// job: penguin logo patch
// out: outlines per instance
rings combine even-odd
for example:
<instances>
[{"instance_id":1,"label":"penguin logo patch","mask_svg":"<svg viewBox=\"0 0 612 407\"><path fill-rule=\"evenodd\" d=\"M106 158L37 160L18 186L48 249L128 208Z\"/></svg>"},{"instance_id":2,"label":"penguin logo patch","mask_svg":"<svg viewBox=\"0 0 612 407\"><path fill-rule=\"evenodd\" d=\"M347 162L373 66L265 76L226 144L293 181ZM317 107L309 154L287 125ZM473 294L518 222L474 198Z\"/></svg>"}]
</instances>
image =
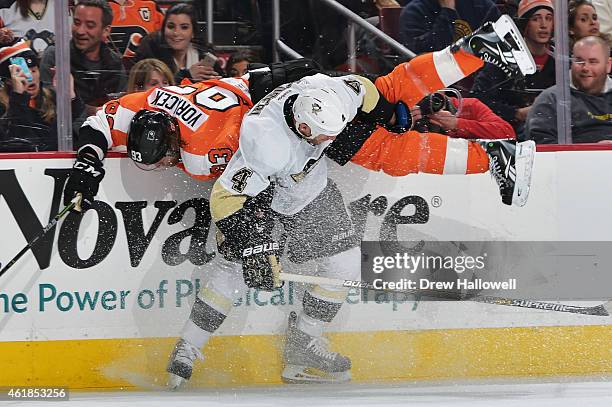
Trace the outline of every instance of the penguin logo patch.
<instances>
[{"instance_id":1,"label":"penguin logo patch","mask_svg":"<svg viewBox=\"0 0 612 407\"><path fill-rule=\"evenodd\" d=\"M344 79L343 81L347 87L348 86L351 89L358 95L360 94L361 87L361 83L357 80Z\"/></svg>"},{"instance_id":2,"label":"penguin logo patch","mask_svg":"<svg viewBox=\"0 0 612 407\"><path fill-rule=\"evenodd\" d=\"M322 110L321 106L317 103L313 103L312 106L312 112L313 114L317 114L321 112Z\"/></svg>"}]
</instances>

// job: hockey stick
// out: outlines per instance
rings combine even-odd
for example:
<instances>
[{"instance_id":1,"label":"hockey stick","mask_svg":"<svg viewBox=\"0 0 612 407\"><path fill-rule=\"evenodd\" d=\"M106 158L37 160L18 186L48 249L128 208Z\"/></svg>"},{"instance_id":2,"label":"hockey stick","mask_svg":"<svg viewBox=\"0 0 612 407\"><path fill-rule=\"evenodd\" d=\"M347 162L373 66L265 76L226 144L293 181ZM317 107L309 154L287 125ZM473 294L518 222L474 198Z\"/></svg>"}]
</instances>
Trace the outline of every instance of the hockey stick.
<instances>
[{"instance_id":1,"label":"hockey stick","mask_svg":"<svg viewBox=\"0 0 612 407\"><path fill-rule=\"evenodd\" d=\"M6 266L0 270L0 277L10 268L32 247L36 244L39 239L46 235L46 233L54 227L63 216L67 214L70 210L74 209L80 211L80 210L82 196L79 192L72 201L59 212L43 229L40 234L33 238L12 260L8 262Z\"/></svg>"},{"instance_id":2,"label":"hockey stick","mask_svg":"<svg viewBox=\"0 0 612 407\"><path fill-rule=\"evenodd\" d=\"M612 301L608 301L603 304L591 307L585 306L577 306L522 299L517 299L489 296L481 296L475 295L470 297L456 298L458 300L465 300L495 305L500 305L541 310L598 316L610 316L610 311L612 308ZM380 288L376 288L370 283L364 281L335 279L326 277L302 275L282 272L280 275L280 280L309 284L339 286L351 288L356 288L378 290L383 290ZM448 294L452 294L457 295L457 293L440 290L397 290L385 289L384 291L402 292L449 299Z\"/></svg>"}]
</instances>

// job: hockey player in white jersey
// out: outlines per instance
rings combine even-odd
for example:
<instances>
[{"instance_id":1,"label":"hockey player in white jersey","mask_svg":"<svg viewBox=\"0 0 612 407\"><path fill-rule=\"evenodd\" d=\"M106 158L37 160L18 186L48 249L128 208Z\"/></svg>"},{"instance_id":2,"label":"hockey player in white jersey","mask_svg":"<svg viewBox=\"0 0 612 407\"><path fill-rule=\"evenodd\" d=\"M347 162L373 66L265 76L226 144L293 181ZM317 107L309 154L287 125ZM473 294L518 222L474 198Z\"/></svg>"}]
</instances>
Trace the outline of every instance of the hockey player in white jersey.
<instances>
[{"instance_id":1,"label":"hockey player in white jersey","mask_svg":"<svg viewBox=\"0 0 612 407\"><path fill-rule=\"evenodd\" d=\"M214 186L211 196L211 214L219 230L218 240L219 258L215 259L216 270L197 297L188 320L171 356L168 367L171 387L176 388L190 378L195 359L203 357L200 350L224 321L234 302L249 287L270 290L280 287L280 245L273 240L271 231L275 218L281 222L287 235L288 258L296 262L314 261L319 272L336 279L359 279L360 265L359 239L356 235L339 190L327 177L326 150L358 112L376 120L376 86L393 103L406 97L419 100L417 78L410 77L410 69L400 67L377 85L354 75L332 78L322 75L315 75L277 88L253 107L242 121L239 148ZM326 325L335 317L346 297L347 290L339 287L313 286L304 293L302 309L299 314L291 313L283 357L285 366L281 377L288 382L315 382L344 381L350 378L351 359L330 350L322 334ZM438 70L428 75L428 91L442 87L481 67L483 58L491 58L489 51L480 52L480 43L491 42L507 54L497 61L525 74L536 66L531 61L525 61L525 43L516 44L518 32L512 27L500 34L502 23L460 41L451 48L430 55ZM454 143L442 146L442 160L434 164L442 167L439 173L447 173L447 169L469 173L472 167L490 165L499 184L504 203L511 204L517 199L515 182L499 170L498 156L503 155L514 170L515 160L527 146L504 142L462 144L458 149ZM443 155L458 152L463 160L445 160ZM401 173L420 172L426 167L406 167ZM360 157L360 163L368 168L377 167L365 161L374 158ZM449 67L450 72L441 72L440 67ZM401 153L396 152L383 157L395 157ZM524 172L530 174L530 161Z\"/></svg>"},{"instance_id":2,"label":"hockey player in white jersey","mask_svg":"<svg viewBox=\"0 0 612 407\"><path fill-rule=\"evenodd\" d=\"M275 217L286 229L291 259L299 262L315 260L319 271L338 278L357 279L360 268L359 242L339 190L327 177L327 164L324 158L325 149L354 117L363 104L366 90L360 78L349 76L333 78L318 73L294 83L280 86L254 106L244 118L241 129L240 147L213 188L211 195L211 213L220 232L219 251L225 258L217 261L220 267L196 300L187 328L172 357L169 368L173 385L179 385L183 376L182 361L187 353L198 357L203 331L213 332L230 310L232 301L223 301L218 298L232 298L249 287L270 290L281 286L278 276L280 269L278 243L272 240L271 231ZM322 334L324 326L333 319L345 298L347 289L335 287L315 287L305 292L303 300L304 310L299 316L292 312L284 355L286 366L281 377L288 382L329 381L345 381L350 379L350 359L330 350ZM297 249L294 243L307 239L307 246Z\"/></svg>"}]
</instances>

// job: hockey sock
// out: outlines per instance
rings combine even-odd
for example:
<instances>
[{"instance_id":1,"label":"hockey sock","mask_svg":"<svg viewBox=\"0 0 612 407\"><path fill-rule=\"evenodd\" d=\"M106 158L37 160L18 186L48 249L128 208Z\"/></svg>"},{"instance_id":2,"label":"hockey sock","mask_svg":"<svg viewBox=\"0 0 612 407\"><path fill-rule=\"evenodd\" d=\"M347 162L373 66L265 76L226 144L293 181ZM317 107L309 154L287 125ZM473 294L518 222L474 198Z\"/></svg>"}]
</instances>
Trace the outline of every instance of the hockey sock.
<instances>
[{"instance_id":1,"label":"hockey sock","mask_svg":"<svg viewBox=\"0 0 612 407\"><path fill-rule=\"evenodd\" d=\"M481 59L463 50L452 53L448 47L440 51L419 55L410 61L396 66L392 72L379 78L374 82L377 88L389 102L394 103L401 101L412 107L427 95L443 88L447 87L468 76L482 67L484 63Z\"/></svg>"},{"instance_id":2,"label":"hockey sock","mask_svg":"<svg viewBox=\"0 0 612 407\"><path fill-rule=\"evenodd\" d=\"M306 333L311 336L317 337L321 337L326 324L324 321L316 319L307 315L303 311L298 315L297 324L297 328L301 331Z\"/></svg>"},{"instance_id":3,"label":"hockey sock","mask_svg":"<svg viewBox=\"0 0 612 407\"><path fill-rule=\"evenodd\" d=\"M181 334L181 338L185 340L191 344L201 350L211 337L212 333L205 330L196 325L190 318L185 324Z\"/></svg>"},{"instance_id":4,"label":"hockey sock","mask_svg":"<svg viewBox=\"0 0 612 407\"><path fill-rule=\"evenodd\" d=\"M227 314L218 311L198 297L196 297L196 300L192 308L189 319L186 323L181 334L181 337L200 349L201 349L208 340L212 334L216 331L226 318Z\"/></svg>"},{"instance_id":5,"label":"hockey sock","mask_svg":"<svg viewBox=\"0 0 612 407\"><path fill-rule=\"evenodd\" d=\"M452 54L457 64L463 72L463 75L466 77L479 70L484 66L484 61L478 57L462 49L457 52Z\"/></svg>"},{"instance_id":6,"label":"hockey sock","mask_svg":"<svg viewBox=\"0 0 612 407\"><path fill-rule=\"evenodd\" d=\"M489 170L489 158L485 151L479 143L463 139L453 138L433 133L427 134L421 134L421 137L427 137L427 148L422 150L420 164L420 172L435 174L458 174L462 175L466 174L483 173Z\"/></svg>"},{"instance_id":7,"label":"hockey sock","mask_svg":"<svg viewBox=\"0 0 612 407\"><path fill-rule=\"evenodd\" d=\"M233 300L218 292L210 288L205 287L196 298L191 310L191 314L182 331L181 337L200 349L206 344L212 334L218 329L225 319L232 306Z\"/></svg>"},{"instance_id":8,"label":"hockey sock","mask_svg":"<svg viewBox=\"0 0 612 407\"><path fill-rule=\"evenodd\" d=\"M318 286L314 286L312 292L306 291L303 298L303 311L299 314L297 322L298 329L310 335L321 337L324 328L336 315L340 309L343 302L346 296L347 291L343 289L339 291L331 291Z\"/></svg>"},{"instance_id":9,"label":"hockey sock","mask_svg":"<svg viewBox=\"0 0 612 407\"><path fill-rule=\"evenodd\" d=\"M470 174L483 173L489 171L489 157L485 150L479 143L475 142L468 142L468 158L467 163L466 174Z\"/></svg>"}]
</instances>

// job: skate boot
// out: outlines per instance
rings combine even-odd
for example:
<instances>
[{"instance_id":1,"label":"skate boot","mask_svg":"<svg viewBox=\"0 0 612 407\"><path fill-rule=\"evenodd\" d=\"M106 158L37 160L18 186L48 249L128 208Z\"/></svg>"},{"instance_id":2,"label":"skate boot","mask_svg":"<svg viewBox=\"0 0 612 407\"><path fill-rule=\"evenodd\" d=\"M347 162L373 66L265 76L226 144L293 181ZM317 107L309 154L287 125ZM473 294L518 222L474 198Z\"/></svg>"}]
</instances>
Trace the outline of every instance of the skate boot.
<instances>
[{"instance_id":1,"label":"skate boot","mask_svg":"<svg viewBox=\"0 0 612 407\"><path fill-rule=\"evenodd\" d=\"M182 338L177 342L173 351L170 357L169 363L166 370L169 374L168 383L168 388L171 390L177 390L189 380L192 374L193 365L196 358L202 360L204 359L200 350Z\"/></svg>"},{"instance_id":2,"label":"skate boot","mask_svg":"<svg viewBox=\"0 0 612 407\"><path fill-rule=\"evenodd\" d=\"M451 52L456 52L461 48L485 61L494 65L501 69L509 77L514 77L520 74L525 75L536 73L536 66L530 51L529 51L520 32L510 17L506 15L502 15L496 22L486 22L480 28L470 35L462 38L451 46Z\"/></svg>"},{"instance_id":3,"label":"skate boot","mask_svg":"<svg viewBox=\"0 0 612 407\"><path fill-rule=\"evenodd\" d=\"M527 141L518 143L514 140L492 140L480 142L489 156L489 164L490 172L499 186L502 202L507 205L515 205L520 207L525 205L529 194L533 163L536 149L534 141Z\"/></svg>"},{"instance_id":4,"label":"skate boot","mask_svg":"<svg viewBox=\"0 0 612 407\"><path fill-rule=\"evenodd\" d=\"M282 380L287 383L320 383L345 382L350 380L350 373L351 363L350 359L328 349L329 343L325 338L311 336L297 329L297 315L294 311L290 313L289 322L283 358L285 367L282 373Z\"/></svg>"}]
</instances>

